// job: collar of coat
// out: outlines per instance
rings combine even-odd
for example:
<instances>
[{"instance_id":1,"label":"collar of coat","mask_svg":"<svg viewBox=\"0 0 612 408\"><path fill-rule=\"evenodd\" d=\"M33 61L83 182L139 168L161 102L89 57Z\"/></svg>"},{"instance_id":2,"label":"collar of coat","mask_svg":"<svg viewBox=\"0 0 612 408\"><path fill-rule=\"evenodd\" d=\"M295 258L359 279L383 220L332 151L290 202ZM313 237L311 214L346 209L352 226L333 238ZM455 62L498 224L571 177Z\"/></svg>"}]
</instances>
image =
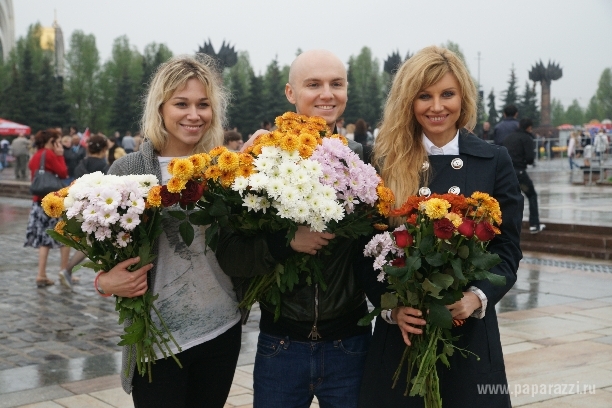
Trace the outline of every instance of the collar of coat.
<instances>
[{"instance_id":1,"label":"collar of coat","mask_svg":"<svg viewBox=\"0 0 612 408\"><path fill-rule=\"evenodd\" d=\"M498 147L500 146L492 145L480 139L473 134L466 130L462 129L459 136L459 150L460 154L468 155L485 158L493 158L495 155L495 150L500 148Z\"/></svg>"}]
</instances>

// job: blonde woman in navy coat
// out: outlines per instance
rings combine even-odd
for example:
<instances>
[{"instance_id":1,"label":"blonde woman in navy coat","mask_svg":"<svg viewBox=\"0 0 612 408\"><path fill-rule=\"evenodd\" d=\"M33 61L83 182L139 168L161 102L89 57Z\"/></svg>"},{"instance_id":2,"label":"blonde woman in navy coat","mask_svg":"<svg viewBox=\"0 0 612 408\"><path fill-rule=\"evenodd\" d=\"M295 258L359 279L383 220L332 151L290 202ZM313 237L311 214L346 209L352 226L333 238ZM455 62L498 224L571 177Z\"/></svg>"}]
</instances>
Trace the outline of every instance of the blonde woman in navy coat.
<instances>
[{"instance_id":1,"label":"blonde woman in navy coat","mask_svg":"<svg viewBox=\"0 0 612 408\"><path fill-rule=\"evenodd\" d=\"M457 346L468 350L480 357L480 362L471 354L466 359L456 352L450 359L451 370L438 363L443 408L484 407L488 408L511 407L508 394L479 393L479 386L487 384L506 386L507 382L495 306L514 284L519 262L522 256L519 244L523 207L523 200L510 158L505 148L487 144L465 129L472 129L476 122L477 100L476 88L465 66L457 56L447 49L431 46L420 51L403 64L395 76L385 108L382 125L375 145L373 163L377 164L385 183L395 192L398 207L411 195L449 192L468 196L477 191L489 193L499 201L503 218L501 233L489 245L489 251L499 254L503 261L490 271L506 278L505 286L495 286L486 281L471 281L464 290L464 298L448 307L455 319L466 319L464 326L452 328L453 335L458 336ZM408 333L421 334L420 328L425 322L419 311L408 307L398 307L390 311L385 311L377 318L360 394L360 407L423 407L422 397L404 397L405 382L399 382L392 390L392 378L408 341ZM370 258L360 278L373 305L380 305L380 294L386 290L386 285L377 283Z\"/></svg>"}]
</instances>

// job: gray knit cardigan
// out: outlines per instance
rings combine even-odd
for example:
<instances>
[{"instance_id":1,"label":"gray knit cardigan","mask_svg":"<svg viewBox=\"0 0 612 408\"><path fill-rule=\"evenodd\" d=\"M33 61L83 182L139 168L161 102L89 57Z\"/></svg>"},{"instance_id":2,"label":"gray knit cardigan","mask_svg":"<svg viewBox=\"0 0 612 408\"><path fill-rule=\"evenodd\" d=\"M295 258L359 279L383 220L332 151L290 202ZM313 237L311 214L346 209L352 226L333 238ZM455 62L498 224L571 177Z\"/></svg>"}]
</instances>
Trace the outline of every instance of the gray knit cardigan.
<instances>
[{"instance_id":1,"label":"gray knit cardigan","mask_svg":"<svg viewBox=\"0 0 612 408\"><path fill-rule=\"evenodd\" d=\"M120 158L113 163L109 170L109 174L119 175L142 174L151 174L155 175L161 184L162 179L161 168L155 151L151 142L146 141L141 144L139 151L127 155ZM124 346L122 356L121 381L123 389L130 395L132 388L132 380L134 375L136 363L136 346ZM153 289L156 273L156 263L148 274L148 287ZM156 241L152 247L152 253L157 255L158 251L158 242ZM125 326L131 325L131 321L125 320ZM133 348L129 354L129 347ZM128 362L128 355L132 356Z\"/></svg>"}]
</instances>

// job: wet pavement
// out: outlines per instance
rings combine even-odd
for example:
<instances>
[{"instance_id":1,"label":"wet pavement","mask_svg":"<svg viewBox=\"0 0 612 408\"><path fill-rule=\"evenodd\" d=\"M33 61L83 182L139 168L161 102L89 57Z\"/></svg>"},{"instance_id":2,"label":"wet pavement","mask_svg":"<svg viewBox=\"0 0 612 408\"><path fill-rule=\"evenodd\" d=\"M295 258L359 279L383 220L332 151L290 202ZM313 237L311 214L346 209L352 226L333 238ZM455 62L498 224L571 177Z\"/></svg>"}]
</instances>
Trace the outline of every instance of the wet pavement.
<instances>
[{"instance_id":1,"label":"wet pavement","mask_svg":"<svg viewBox=\"0 0 612 408\"><path fill-rule=\"evenodd\" d=\"M0 197L0 241L3 255L0 265L0 408L22 406L41 408L74 407L132 407L131 398L120 389L118 373L120 368L119 331L113 298L102 298L93 293L93 272L84 269L76 273L81 279L72 293L62 288L56 278L59 267L59 250L52 250L48 261L48 274L57 284L43 289L36 289L37 250L22 247L31 203L27 200ZM612 267L612 263L526 252L518 273L518 282L499 304L501 334L511 391L513 406L546 407L612 407ZM539 195L541 221L612 226L612 186L572 185L567 160L539 162L535 169L529 169ZM252 372L257 334L258 312L256 308L243 332L243 345L227 407L250 407L252 403ZM576 393L532 392L534 386L577 383L595 386L595 393Z\"/></svg>"}]
</instances>

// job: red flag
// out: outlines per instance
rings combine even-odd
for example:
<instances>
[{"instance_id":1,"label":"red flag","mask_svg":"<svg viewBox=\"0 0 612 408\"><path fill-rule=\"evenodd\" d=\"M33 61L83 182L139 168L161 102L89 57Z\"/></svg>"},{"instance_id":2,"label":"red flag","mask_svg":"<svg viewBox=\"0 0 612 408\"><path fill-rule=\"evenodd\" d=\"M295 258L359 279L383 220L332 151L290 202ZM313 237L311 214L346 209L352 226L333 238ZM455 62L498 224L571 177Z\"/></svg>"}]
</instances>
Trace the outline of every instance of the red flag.
<instances>
[{"instance_id":1,"label":"red flag","mask_svg":"<svg viewBox=\"0 0 612 408\"><path fill-rule=\"evenodd\" d=\"M89 138L90 138L90 132L89 128L86 128L86 129L82 136L80 141L80 145L85 148L87 147L87 143Z\"/></svg>"}]
</instances>

